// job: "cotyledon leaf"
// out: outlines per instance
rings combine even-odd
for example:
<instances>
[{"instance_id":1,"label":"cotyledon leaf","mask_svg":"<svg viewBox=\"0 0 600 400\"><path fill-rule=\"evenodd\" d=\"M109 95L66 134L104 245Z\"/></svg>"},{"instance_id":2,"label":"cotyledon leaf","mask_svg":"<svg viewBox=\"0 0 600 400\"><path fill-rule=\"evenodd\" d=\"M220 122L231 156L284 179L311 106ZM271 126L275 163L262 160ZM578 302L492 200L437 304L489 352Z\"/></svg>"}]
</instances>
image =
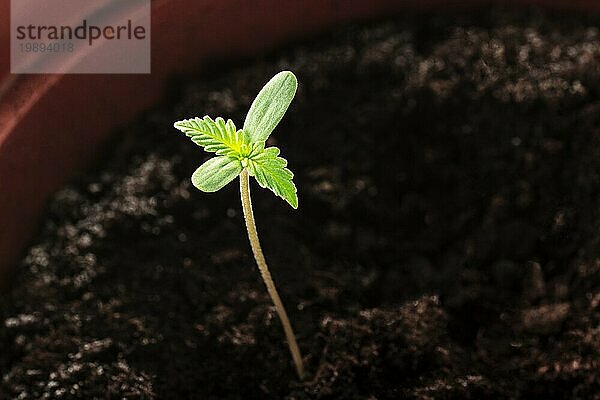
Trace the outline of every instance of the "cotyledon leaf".
<instances>
[{"instance_id":1,"label":"cotyledon leaf","mask_svg":"<svg viewBox=\"0 0 600 400\"><path fill-rule=\"evenodd\" d=\"M261 90L253 102L248 112L243 126L243 130L248 135L251 142L264 142L266 140L283 117L291 102L295 95L297 87L297 80L294 74L289 71L282 71L274 76Z\"/></svg>"},{"instance_id":2,"label":"cotyledon leaf","mask_svg":"<svg viewBox=\"0 0 600 400\"><path fill-rule=\"evenodd\" d=\"M193 174L191 178L193 185L200 190L206 192L214 192L219 190L238 176L242 170L241 162L237 159L225 156L218 156L210 159L201 165Z\"/></svg>"}]
</instances>

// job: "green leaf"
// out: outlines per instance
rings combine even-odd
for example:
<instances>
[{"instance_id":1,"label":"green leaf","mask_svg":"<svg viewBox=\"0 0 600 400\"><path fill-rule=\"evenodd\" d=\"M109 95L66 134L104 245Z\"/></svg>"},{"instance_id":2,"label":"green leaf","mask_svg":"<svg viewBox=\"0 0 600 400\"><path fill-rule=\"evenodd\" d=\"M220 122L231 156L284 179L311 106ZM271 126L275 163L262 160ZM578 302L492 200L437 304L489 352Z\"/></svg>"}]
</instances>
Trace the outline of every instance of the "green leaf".
<instances>
[{"instance_id":1,"label":"green leaf","mask_svg":"<svg viewBox=\"0 0 600 400\"><path fill-rule=\"evenodd\" d=\"M291 102L294 97L297 87L297 80L294 74L289 71L282 71L274 76L261 90L253 102L247 115L242 129L248 134L251 142L264 142L266 140L283 117Z\"/></svg>"},{"instance_id":2,"label":"green leaf","mask_svg":"<svg viewBox=\"0 0 600 400\"><path fill-rule=\"evenodd\" d=\"M214 152L218 155L236 158L243 157L249 150L249 144L248 139L242 130L237 130L232 120L225 122L223 118L219 117L214 120L207 115L203 118L195 118L183 120L175 122L174 127L183 132L196 144L203 147L205 151Z\"/></svg>"},{"instance_id":3,"label":"green leaf","mask_svg":"<svg viewBox=\"0 0 600 400\"><path fill-rule=\"evenodd\" d=\"M260 153L247 160L247 168L250 175L254 176L261 187L267 188L285 200L296 210L298 206L297 190L292 180L293 174L290 170L286 168L287 164L286 160L278 156L281 151L276 147L270 147L265 149Z\"/></svg>"},{"instance_id":4,"label":"green leaf","mask_svg":"<svg viewBox=\"0 0 600 400\"><path fill-rule=\"evenodd\" d=\"M206 192L214 192L219 190L238 176L242 170L241 162L237 159L224 156L220 156L211 158L196 169L191 178L193 185L200 190Z\"/></svg>"}]
</instances>

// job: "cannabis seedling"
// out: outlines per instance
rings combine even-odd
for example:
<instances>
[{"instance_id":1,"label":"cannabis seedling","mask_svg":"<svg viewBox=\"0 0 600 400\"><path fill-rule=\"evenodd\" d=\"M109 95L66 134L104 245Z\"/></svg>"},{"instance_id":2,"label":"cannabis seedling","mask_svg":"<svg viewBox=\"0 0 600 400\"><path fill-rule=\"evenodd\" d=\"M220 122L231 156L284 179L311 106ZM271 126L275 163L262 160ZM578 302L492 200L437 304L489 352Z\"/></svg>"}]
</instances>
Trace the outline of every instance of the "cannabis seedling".
<instances>
[{"instance_id":1,"label":"cannabis seedling","mask_svg":"<svg viewBox=\"0 0 600 400\"><path fill-rule=\"evenodd\" d=\"M287 167L287 161L279 156L280 150L276 147L265 147L265 142L284 115L296 92L297 82L295 75L287 70L275 75L262 89L254 100L248 112L242 129L238 130L231 119L225 120L220 117L213 119L208 116L177 121L173 126L183 132L206 151L216 153L216 157L209 159L194 172L191 179L194 186L205 192L215 192L239 176L241 201L250 244L262 277L281 321L298 375L301 379L304 374L302 358L289 320L273 281L262 251L255 223L250 194L249 176L253 176L261 187L269 189L285 200L295 209L298 205L297 190L292 180L293 174Z\"/></svg>"}]
</instances>

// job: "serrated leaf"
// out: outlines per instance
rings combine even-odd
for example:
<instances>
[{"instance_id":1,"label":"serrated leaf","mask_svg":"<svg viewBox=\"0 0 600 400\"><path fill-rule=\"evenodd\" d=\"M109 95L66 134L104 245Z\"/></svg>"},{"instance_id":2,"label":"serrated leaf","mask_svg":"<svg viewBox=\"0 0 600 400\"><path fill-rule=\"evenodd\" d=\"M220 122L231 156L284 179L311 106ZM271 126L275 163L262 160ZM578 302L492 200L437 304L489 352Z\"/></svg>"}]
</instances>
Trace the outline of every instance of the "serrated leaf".
<instances>
[{"instance_id":1,"label":"serrated leaf","mask_svg":"<svg viewBox=\"0 0 600 400\"><path fill-rule=\"evenodd\" d=\"M223 118L219 117L214 120L207 115L203 118L195 118L183 120L175 122L174 127L183 132L196 144L203 147L205 151L213 152L220 156L227 156L237 158L244 155L248 150L249 140L242 130L237 130L233 121L229 119L226 123Z\"/></svg>"},{"instance_id":2,"label":"serrated leaf","mask_svg":"<svg viewBox=\"0 0 600 400\"><path fill-rule=\"evenodd\" d=\"M288 108L296 92L297 86L297 80L294 74L289 71L282 71L274 76L261 90L253 102L246 117L243 127L244 132L246 132L251 142L264 142L269 136L280 121Z\"/></svg>"},{"instance_id":3,"label":"serrated leaf","mask_svg":"<svg viewBox=\"0 0 600 400\"><path fill-rule=\"evenodd\" d=\"M214 192L219 190L238 176L242 170L241 162L237 159L224 156L218 156L210 159L201 165L193 174L191 178L193 185L200 190L206 192Z\"/></svg>"},{"instance_id":4,"label":"serrated leaf","mask_svg":"<svg viewBox=\"0 0 600 400\"><path fill-rule=\"evenodd\" d=\"M270 147L263 150L262 152L247 160L247 168L250 175L254 176L261 187L270 189L271 191L285 200L295 209L298 207L298 203L297 190L292 180L293 174L287 167L287 160L278 156L280 152L277 147Z\"/></svg>"}]
</instances>

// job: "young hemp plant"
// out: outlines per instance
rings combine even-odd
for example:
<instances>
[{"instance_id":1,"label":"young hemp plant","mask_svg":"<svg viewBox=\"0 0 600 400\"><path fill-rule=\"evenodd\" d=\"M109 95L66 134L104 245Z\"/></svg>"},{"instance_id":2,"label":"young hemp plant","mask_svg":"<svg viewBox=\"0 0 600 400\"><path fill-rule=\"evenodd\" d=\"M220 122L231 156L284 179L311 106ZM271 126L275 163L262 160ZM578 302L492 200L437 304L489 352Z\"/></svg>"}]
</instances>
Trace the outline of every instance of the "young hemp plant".
<instances>
[{"instance_id":1,"label":"young hemp plant","mask_svg":"<svg viewBox=\"0 0 600 400\"><path fill-rule=\"evenodd\" d=\"M215 153L216 157L209 159L194 172L191 179L194 186L204 192L215 192L239 176L241 201L248 235L254 257L282 324L298 376L302 379L304 374L303 361L288 317L275 286L262 251L255 222L250 195L249 176L253 176L261 187L267 188L286 201L295 209L298 205L297 190L292 180L293 174L287 167L287 161L279 156L280 150L276 147L265 147L266 140L283 117L295 94L297 87L297 79L291 71L284 71L275 75L261 90L250 107L242 129L237 129L231 118L226 121L220 117L213 119L208 116L177 121L173 126L183 132L206 151Z\"/></svg>"}]
</instances>

